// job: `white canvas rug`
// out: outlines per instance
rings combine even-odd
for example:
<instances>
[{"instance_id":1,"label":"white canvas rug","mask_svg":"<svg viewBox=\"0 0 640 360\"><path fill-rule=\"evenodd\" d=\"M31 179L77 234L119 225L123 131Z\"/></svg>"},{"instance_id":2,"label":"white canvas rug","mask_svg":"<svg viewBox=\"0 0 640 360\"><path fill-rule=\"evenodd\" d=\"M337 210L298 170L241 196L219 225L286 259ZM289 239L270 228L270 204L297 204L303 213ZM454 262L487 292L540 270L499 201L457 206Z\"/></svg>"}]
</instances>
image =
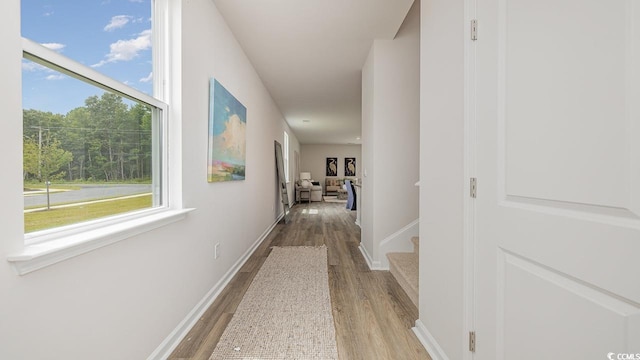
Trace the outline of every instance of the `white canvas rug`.
<instances>
[{"instance_id":1,"label":"white canvas rug","mask_svg":"<svg viewBox=\"0 0 640 360\"><path fill-rule=\"evenodd\" d=\"M245 294L209 360L226 359L338 359L328 280L327 259L327 248L323 247L274 247Z\"/></svg>"}]
</instances>

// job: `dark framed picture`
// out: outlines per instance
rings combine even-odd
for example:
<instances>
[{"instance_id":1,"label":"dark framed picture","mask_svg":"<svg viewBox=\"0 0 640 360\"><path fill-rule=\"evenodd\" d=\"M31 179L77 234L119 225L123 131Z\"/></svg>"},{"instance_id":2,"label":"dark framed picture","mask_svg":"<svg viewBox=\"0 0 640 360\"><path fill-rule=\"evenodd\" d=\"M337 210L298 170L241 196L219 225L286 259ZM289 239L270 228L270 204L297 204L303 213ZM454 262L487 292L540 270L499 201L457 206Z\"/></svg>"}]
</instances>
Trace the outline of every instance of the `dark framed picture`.
<instances>
[{"instance_id":1,"label":"dark framed picture","mask_svg":"<svg viewBox=\"0 0 640 360\"><path fill-rule=\"evenodd\" d=\"M326 158L326 176L337 176L338 162L338 158L330 157L332 158Z\"/></svg>"},{"instance_id":2,"label":"dark framed picture","mask_svg":"<svg viewBox=\"0 0 640 360\"><path fill-rule=\"evenodd\" d=\"M345 165L344 172L344 176L347 177L355 177L356 175L356 158L352 157L346 157L345 160L344 167Z\"/></svg>"}]
</instances>

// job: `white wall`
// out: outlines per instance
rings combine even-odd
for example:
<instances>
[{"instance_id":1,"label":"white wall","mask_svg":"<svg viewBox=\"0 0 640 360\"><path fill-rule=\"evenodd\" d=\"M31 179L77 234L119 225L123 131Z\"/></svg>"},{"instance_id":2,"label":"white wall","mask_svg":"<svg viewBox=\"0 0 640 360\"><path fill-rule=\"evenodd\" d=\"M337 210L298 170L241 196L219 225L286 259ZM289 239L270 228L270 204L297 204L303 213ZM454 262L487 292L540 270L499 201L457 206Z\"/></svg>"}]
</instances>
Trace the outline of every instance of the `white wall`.
<instances>
[{"instance_id":1,"label":"white wall","mask_svg":"<svg viewBox=\"0 0 640 360\"><path fill-rule=\"evenodd\" d=\"M464 178L464 36L464 2L460 0L422 0L421 57L420 174L420 230L419 319L449 359L462 359L464 346L463 311L463 196L468 192Z\"/></svg>"},{"instance_id":2,"label":"white wall","mask_svg":"<svg viewBox=\"0 0 640 360\"><path fill-rule=\"evenodd\" d=\"M362 186L360 192L360 209L361 247L371 254L374 244L373 227L375 210L373 196L376 191L375 182L374 141L374 118L375 110L374 108L376 83L374 74L375 66L375 51L376 49L375 44L371 48L369 54L362 70L362 162Z\"/></svg>"},{"instance_id":3,"label":"white wall","mask_svg":"<svg viewBox=\"0 0 640 360\"><path fill-rule=\"evenodd\" d=\"M175 39L182 42L181 73L173 74L182 79L174 84L174 121L182 121L182 168L173 169L173 173L182 171L184 206L197 208L184 220L19 277L6 261L0 263L0 359L145 359L157 347L239 258L277 218L279 202L275 179L274 140L281 142L287 124L211 0L171 1L182 13L182 34ZM0 101L4 122L0 137L0 149L4 155L3 174L0 178L0 196L2 203L0 257L22 249L23 206L22 201L21 154L22 148L20 90L21 53L19 19L19 0L3 3L4 21L0 22L0 31L3 35L3 55L0 59L0 77L4 80ZM247 177L245 181L209 184L206 180L208 105L208 80L213 75L247 107ZM220 259L213 260L213 245L220 242ZM291 153L300 147L291 131ZM179 49L172 49L173 54L179 54Z\"/></svg>"},{"instance_id":4,"label":"white wall","mask_svg":"<svg viewBox=\"0 0 640 360\"><path fill-rule=\"evenodd\" d=\"M324 189L324 181L326 177L325 165L327 157L338 157L338 169L337 178L344 178L344 171L345 157L356 157L356 177L361 177L361 170L362 166L361 161L361 145L331 145L303 144L301 147L301 159L300 172L310 171L313 179L320 182Z\"/></svg>"},{"instance_id":5,"label":"white wall","mask_svg":"<svg viewBox=\"0 0 640 360\"><path fill-rule=\"evenodd\" d=\"M362 245L375 262L383 257L378 247L381 241L418 218L418 189L413 185L419 180L419 96L420 2L416 0L394 40L375 40L363 70L363 123L363 170L368 174L363 178L362 197Z\"/></svg>"}]
</instances>

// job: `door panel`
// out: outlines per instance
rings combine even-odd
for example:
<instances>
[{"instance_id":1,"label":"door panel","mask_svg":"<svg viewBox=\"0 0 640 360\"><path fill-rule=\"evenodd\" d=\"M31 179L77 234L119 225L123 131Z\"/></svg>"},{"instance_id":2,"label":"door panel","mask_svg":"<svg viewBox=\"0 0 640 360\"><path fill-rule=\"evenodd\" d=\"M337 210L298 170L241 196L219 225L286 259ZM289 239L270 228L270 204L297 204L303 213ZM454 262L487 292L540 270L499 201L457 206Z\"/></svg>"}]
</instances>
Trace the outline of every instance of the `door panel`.
<instances>
[{"instance_id":1,"label":"door panel","mask_svg":"<svg viewBox=\"0 0 640 360\"><path fill-rule=\"evenodd\" d=\"M630 129L626 120L625 97L625 82L632 69L624 64L627 45L625 1L553 1L505 0L500 4L505 26L499 37L503 50L501 55L504 101L502 105L506 130L507 182L507 194L518 196L617 207L628 207L630 181L628 167L630 163L627 141L620 141Z\"/></svg>"},{"instance_id":2,"label":"door panel","mask_svg":"<svg viewBox=\"0 0 640 360\"><path fill-rule=\"evenodd\" d=\"M475 83L476 175L478 179L478 195L475 201L476 293L475 317L477 342L475 359L606 359L607 353L640 353L640 196L637 189L640 185L640 56L640 14L638 1L564 0L487 0L477 4L478 39L475 43Z\"/></svg>"},{"instance_id":3,"label":"door panel","mask_svg":"<svg viewBox=\"0 0 640 360\"><path fill-rule=\"evenodd\" d=\"M501 282L498 288L498 297L505 300L498 318L502 317L503 329L504 353L506 359L579 359L602 358L613 349L624 349L626 343L634 341L628 327L640 326L640 314L637 308L601 290L591 287L583 282L507 252L501 252L498 256L501 265L498 269L498 276Z\"/></svg>"}]
</instances>

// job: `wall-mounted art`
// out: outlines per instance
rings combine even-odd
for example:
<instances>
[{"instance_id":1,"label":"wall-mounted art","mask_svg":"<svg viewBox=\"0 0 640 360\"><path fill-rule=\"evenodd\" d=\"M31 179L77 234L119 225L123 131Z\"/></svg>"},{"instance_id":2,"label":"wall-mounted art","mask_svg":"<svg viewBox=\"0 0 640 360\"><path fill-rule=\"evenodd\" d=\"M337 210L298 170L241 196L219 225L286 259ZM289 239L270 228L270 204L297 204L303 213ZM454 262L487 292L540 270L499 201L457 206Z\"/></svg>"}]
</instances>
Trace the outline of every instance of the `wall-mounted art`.
<instances>
[{"instance_id":1,"label":"wall-mounted art","mask_svg":"<svg viewBox=\"0 0 640 360\"><path fill-rule=\"evenodd\" d=\"M356 158L352 157L346 157L345 160L344 176L347 177L355 177L356 175Z\"/></svg>"},{"instance_id":2,"label":"wall-mounted art","mask_svg":"<svg viewBox=\"0 0 640 360\"><path fill-rule=\"evenodd\" d=\"M232 181L245 179L246 143L246 108L228 91L215 79L211 77L210 82L209 137L208 156L208 182Z\"/></svg>"},{"instance_id":3,"label":"wall-mounted art","mask_svg":"<svg viewBox=\"0 0 640 360\"><path fill-rule=\"evenodd\" d=\"M326 158L326 176L337 176L338 162L338 158Z\"/></svg>"}]
</instances>

